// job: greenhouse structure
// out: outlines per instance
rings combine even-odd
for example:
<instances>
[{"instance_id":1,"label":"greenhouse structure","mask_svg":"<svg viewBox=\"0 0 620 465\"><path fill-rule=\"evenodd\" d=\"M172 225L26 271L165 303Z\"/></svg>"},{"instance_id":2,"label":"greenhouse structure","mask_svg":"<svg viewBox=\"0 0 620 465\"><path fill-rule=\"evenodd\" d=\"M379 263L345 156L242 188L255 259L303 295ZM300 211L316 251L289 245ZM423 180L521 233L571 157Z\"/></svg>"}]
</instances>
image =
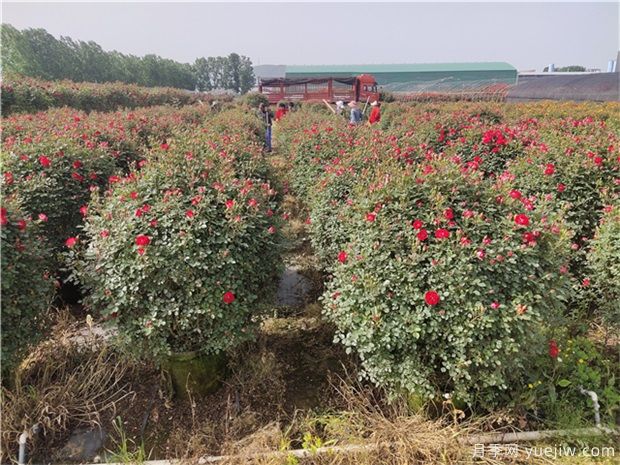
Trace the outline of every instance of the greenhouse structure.
<instances>
[{"instance_id":1,"label":"greenhouse structure","mask_svg":"<svg viewBox=\"0 0 620 465\"><path fill-rule=\"evenodd\" d=\"M447 92L486 87L497 84L512 85L517 82L517 70L510 64L503 62L491 62L489 63L448 63L426 64L404 64L390 65L386 64L362 65L286 66L286 78L352 77L362 74L372 74L382 90L393 92Z\"/></svg>"}]
</instances>

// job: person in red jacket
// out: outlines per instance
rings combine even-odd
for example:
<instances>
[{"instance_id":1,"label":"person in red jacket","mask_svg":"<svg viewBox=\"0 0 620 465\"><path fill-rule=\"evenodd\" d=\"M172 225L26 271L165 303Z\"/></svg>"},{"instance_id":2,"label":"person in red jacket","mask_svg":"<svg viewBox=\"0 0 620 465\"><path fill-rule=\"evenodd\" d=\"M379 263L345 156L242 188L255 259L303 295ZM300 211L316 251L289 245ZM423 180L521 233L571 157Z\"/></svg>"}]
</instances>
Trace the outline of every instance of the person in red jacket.
<instances>
[{"instance_id":1,"label":"person in red jacket","mask_svg":"<svg viewBox=\"0 0 620 465\"><path fill-rule=\"evenodd\" d=\"M278 106L278 108L275 114L275 121L279 121L287 112L287 109L285 104L283 103L279 103Z\"/></svg>"},{"instance_id":2,"label":"person in red jacket","mask_svg":"<svg viewBox=\"0 0 620 465\"><path fill-rule=\"evenodd\" d=\"M380 103L374 100L371 104L372 109L370 114L369 117L369 124L371 125L377 123L379 123L381 118L380 109Z\"/></svg>"}]
</instances>

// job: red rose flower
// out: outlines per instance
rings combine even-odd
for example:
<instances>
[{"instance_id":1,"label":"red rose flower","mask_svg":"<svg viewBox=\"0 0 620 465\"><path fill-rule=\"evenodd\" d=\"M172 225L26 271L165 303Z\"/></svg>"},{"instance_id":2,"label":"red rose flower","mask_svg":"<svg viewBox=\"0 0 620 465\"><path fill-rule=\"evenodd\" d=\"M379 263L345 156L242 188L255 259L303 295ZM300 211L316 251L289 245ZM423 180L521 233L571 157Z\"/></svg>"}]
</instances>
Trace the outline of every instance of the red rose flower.
<instances>
[{"instance_id":1,"label":"red rose flower","mask_svg":"<svg viewBox=\"0 0 620 465\"><path fill-rule=\"evenodd\" d=\"M451 220L454 218L454 214L452 209L450 208L446 209L445 209L443 214L446 219Z\"/></svg>"},{"instance_id":2,"label":"red rose flower","mask_svg":"<svg viewBox=\"0 0 620 465\"><path fill-rule=\"evenodd\" d=\"M345 263L347 259L347 255L345 251L341 251L338 255L338 260L339 262L344 264Z\"/></svg>"},{"instance_id":3,"label":"red rose flower","mask_svg":"<svg viewBox=\"0 0 620 465\"><path fill-rule=\"evenodd\" d=\"M74 247L77 242L77 238L75 237L71 237L67 239L65 243L67 247L71 248Z\"/></svg>"},{"instance_id":4,"label":"red rose flower","mask_svg":"<svg viewBox=\"0 0 620 465\"><path fill-rule=\"evenodd\" d=\"M185 212L185 216L188 218L193 218L194 216L194 211L192 210L188 210Z\"/></svg>"},{"instance_id":5,"label":"red rose flower","mask_svg":"<svg viewBox=\"0 0 620 465\"><path fill-rule=\"evenodd\" d=\"M22 219L17 222L17 226L20 231L24 231L25 230L27 225L25 220Z\"/></svg>"},{"instance_id":6,"label":"red rose flower","mask_svg":"<svg viewBox=\"0 0 620 465\"><path fill-rule=\"evenodd\" d=\"M531 232L524 232L522 236L523 242L527 243L528 244L535 243L532 245L535 245L536 239L535 235Z\"/></svg>"},{"instance_id":7,"label":"red rose flower","mask_svg":"<svg viewBox=\"0 0 620 465\"><path fill-rule=\"evenodd\" d=\"M418 240L423 241L425 241L428 237L428 235L427 230L423 229L421 229L417 234L417 236Z\"/></svg>"},{"instance_id":8,"label":"red rose flower","mask_svg":"<svg viewBox=\"0 0 620 465\"><path fill-rule=\"evenodd\" d=\"M594 163L598 166L600 166L603 162L603 158L599 156L598 156L594 158Z\"/></svg>"},{"instance_id":9,"label":"red rose flower","mask_svg":"<svg viewBox=\"0 0 620 465\"><path fill-rule=\"evenodd\" d=\"M41 155L38 160L39 160L39 163L45 168L46 168L50 167L51 163L50 159L47 157L43 155Z\"/></svg>"},{"instance_id":10,"label":"red rose flower","mask_svg":"<svg viewBox=\"0 0 620 465\"><path fill-rule=\"evenodd\" d=\"M421 220L417 219L412 222L412 227L417 230L421 229L423 227L423 223Z\"/></svg>"},{"instance_id":11,"label":"red rose flower","mask_svg":"<svg viewBox=\"0 0 620 465\"><path fill-rule=\"evenodd\" d=\"M232 209L234 205L234 200L230 199L229 199L225 201L225 205L227 209Z\"/></svg>"},{"instance_id":12,"label":"red rose flower","mask_svg":"<svg viewBox=\"0 0 620 465\"><path fill-rule=\"evenodd\" d=\"M254 198L250 198L248 202L248 206L254 208L252 207L256 207L258 204L257 200Z\"/></svg>"},{"instance_id":13,"label":"red rose flower","mask_svg":"<svg viewBox=\"0 0 620 465\"><path fill-rule=\"evenodd\" d=\"M514 199L520 199L522 196L521 192L517 190L513 190L510 192L510 196Z\"/></svg>"},{"instance_id":14,"label":"red rose flower","mask_svg":"<svg viewBox=\"0 0 620 465\"><path fill-rule=\"evenodd\" d=\"M224 303L229 304L233 303L234 302L236 298L235 294L229 291L228 291L223 294L223 298L222 299Z\"/></svg>"},{"instance_id":15,"label":"red rose flower","mask_svg":"<svg viewBox=\"0 0 620 465\"><path fill-rule=\"evenodd\" d=\"M560 193L565 191L566 187L563 183L559 183L557 186L557 191L560 192Z\"/></svg>"},{"instance_id":16,"label":"red rose flower","mask_svg":"<svg viewBox=\"0 0 620 465\"><path fill-rule=\"evenodd\" d=\"M440 298L439 294L435 291L434 290L430 290L425 293L425 302L429 305L434 306L440 303Z\"/></svg>"},{"instance_id":17,"label":"red rose flower","mask_svg":"<svg viewBox=\"0 0 620 465\"><path fill-rule=\"evenodd\" d=\"M144 235L138 235L135 240L135 244L139 247L144 247L149 245L150 243L150 239L148 236Z\"/></svg>"},{"instance_id":18,"label":"red rose flower","mask_svg":"<svg viewBox=\"0 0 620 465\"><path fill-rule=\"evenodd\" d=\"M79 207L80 214L85 217L87 215L88 211L88 207L86 205Z\"/></svg>"},{"instance_id":19,"label":"red rose flower","mask_svg":"<svg viewBox=\"0 0 620 465\"><path fill-rule=\"evenodd\" d=\"M528 226L529 224L529 218L527 215L523 214L517 214L514 220L517 225L522 226Z\"/></svg>"},{"instance_id":20,"label":"red rose flower","mask_svg":"<svg viewBox=\"0 0 620 465\"><path fill-rule=\"evenodd\" d=\"M79 160L75 160L77 161L74 161L72 166L73 166L74 169L79 169L82 165L82 164Z\"/></svg>"},{"instance_id":21,"label":"red rose flower","mask_svg":"<svg viewBox=\"0 0 620 465\"><path fill-rule=\"evenodd\" d=\"M48 221L48 217L44 213L40 213L38 216L39 220L43 222L47 222Z\"/></svg>"},{"instance_id":22,"label":"red rose flower","mask_svg":"<svg viewBox=\"0 0 620 465\"><path fill-rule=\"evenodd\" d=\"M549 356L554 359L558 357L560 351L555 340L550 340L549 343Z\"/></svg>"},{"instance_id":23,"label":"red rose flower","mask_svg":"<svg viewBox=\"0 0 620 465\"><path fill-rule=\"evenodd\" d=\"M546 165L544 172L545 175L553 175L555 171L555 166L552 164L550 163Z\"/></svg>"},{"instance_id":24,"label":"red rose flower","mask_svg":"<svg viewBox=\"0 0 620 465\"><path fill-rule=\"evenodd\" d=\"M109 237L109 231L107 230L102 230L100 233L100 237L105 238Z\"/></svg>"},{"instance_id":25,"label":"red rose flower","mask_svg":"<svg viewBox=\"0 0 620 465\"><path fill-rule=\"evenodd\" d=\"M445 239L450 237L450 233L447 229L441 228L440 228L435 231L435 238L440 239Z\"/></svg>"},{"instance_id":26,"label":"red rose flower","mask_svg":"<svg viewBox=\"0 0 620 465\"><path fill-rule=\"evenodd\" d=\"M366 220L369 222L374 222L376 218L376 214L373 212L371 212L366 214Z\"/></svg>"}]
</instances>

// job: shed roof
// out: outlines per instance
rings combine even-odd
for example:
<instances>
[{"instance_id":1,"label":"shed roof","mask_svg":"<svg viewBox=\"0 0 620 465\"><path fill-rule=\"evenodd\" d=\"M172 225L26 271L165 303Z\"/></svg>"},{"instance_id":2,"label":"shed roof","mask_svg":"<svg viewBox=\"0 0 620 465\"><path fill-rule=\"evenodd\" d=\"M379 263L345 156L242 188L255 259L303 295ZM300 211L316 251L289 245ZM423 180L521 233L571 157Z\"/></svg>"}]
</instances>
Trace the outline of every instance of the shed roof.
<instances>
[{"instance_id":1,"label":"shed roof","mask_svg":"<svg viewBox=\"0 0 620 465\"><path fill-rule=\"evenodd\" d=\"M430 72L482 71L516 71L516 68L505 62L481 62L477 63L440 63L418 64L384 64L350 65L328 65L286 66L286 74L301 73L352 73L359 74L366 73L375 74L379 73Z\"/></svg>"}]
</instances>

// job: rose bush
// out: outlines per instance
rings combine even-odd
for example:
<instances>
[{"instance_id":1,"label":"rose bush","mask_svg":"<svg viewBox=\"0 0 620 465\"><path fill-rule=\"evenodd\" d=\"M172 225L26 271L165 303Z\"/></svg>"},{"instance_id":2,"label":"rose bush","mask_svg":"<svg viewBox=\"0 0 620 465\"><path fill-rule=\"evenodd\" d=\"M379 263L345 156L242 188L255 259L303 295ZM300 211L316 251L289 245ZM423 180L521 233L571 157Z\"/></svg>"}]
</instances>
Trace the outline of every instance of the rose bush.
<instances>
[{"instance_id":1,"label":"rose bush","mask_svg":"<svg viewBox=\"0 0 620 465\"><path fill-rule=\"evenodd\" d=\"M206 128L173 139L152 151L140 172L132 173L103 193L94 195L83 231L68 248L79 281L91 291L86 303L118 323L118 327L133 345L154 356L163 356L172 352L193 351L216 353L226 350L249 336L260 306L260 297L268 292L278 271L279 256L277 219L273 213L275 192L267 181L256 175L264 171L260 143L250 131L234 134L232 130L212 132Z\"/></svg>"},{"instance_id":2,"label":"rose bush","mask_svg":"<svg viewBox=\"0 0 620 465\"><path fill-rule=\"evenodd\" d=\"M46 217L31 217L23 211L15 200L5 197L0 213L1 260L2 271L1 290L2 308L1 312L2 332L1 364L3 377L7 375L28 347L35 342L43 333L40 325L51 302L54 291L54 279L50 271L50 250L41 230L41 225L45 223Z\"/></svg>"},{"instance_id":3,"label":"rose bush","mask_svg":"<svg viewBox=\"0 0 620 465\"><path fill-rule=\"evenodd\" d=\"M60 247L68 237L76 233L75 227L81 222L92 188L106 186L108 182L115 182L136 164L144 161L151 147L159 147L181 129L190 131L200 127L212 115L208 107L197 106L180 109L157 107L144 111L87 114L70 109L52 110L34 115L14 116L3 120L2 147L3 177L7 195L18 196L28 212L35 215L45 213L49 220L45 226L51 245ZM246 131L253 131L250 123Z\"/></svg>"},{"instance_id":4,"label":"rose bush","mask_svg":"<svg viewBox=\"0 0 620 465\"><path fill-rule=\"evenodd\" d=\"M397 391L403 390L427 397L448 392L465 401L491 405L526 369L528 358L544 339L543 329L558 313L567 298L566 280L561 271L568 252L568 233L551 206L542 202L526 214L519 202L497 200L508 190L508 186L489 186L482 181L481 173L463 173L459 165L439 159L431 164L433 171L413 167L398 175L397 165L386 163L369 184L359 182L343 227L347 241L341 244L346 259L332 265L333 278L324 297L326 317L338 327L336 339L359 354L366 373L376 383ZM368 194L368 186L376 186L372 193Z\"/></svg>"},{"instance_id":5,"label":"rose bush","mask_svg":"<svg viewBox=\"0 0 620 465\"><path fill-rule=\"evenodd\" d=\"M537 144L531 144L526 152L508 163L504 177L515 177L517 183L525 195L553 199L558 206L566 208L566 221L573 231L572 246L572 256L570 270L578 282L585 277L586 252L591 239L602 215L605 198L610 196L617 202L620 185L620 146L617 135L610 131L604 123L588 118L583 120L563 119L538 129L539 135Z\"/></svg>"},{"instance_id":6,"label":"rose bush","mask_svg":"<svg viewBox=\"0 0 620 465\"><path fill-rule=\"evenodd\" d=\"M13 146L2 153L3 185L5 195L16 198L27 213L36 218L39 214L48 217L42 225L42 231L46 236L51 246L57 249L61 247L68 236L75 235L77 226L87 212L91 189L104 186L116 171L115 161L106 148L98 145L91 145L63 136L44 138Z\"/></svg>"},{"instance_id":7,"label":"rose bush","mask_svg":"<svg viewBox=\"0 0 620 465\"><path fill-rule=\"evenodd\" d=\"M581 282L581 286L591 297L595 304L595 312L614 330L618 330L620 326L620 206L618 204L604 206L604 212L591 244L591 248L587 257L588 263L588 274Z\"/></svg>"}]
</instances>

